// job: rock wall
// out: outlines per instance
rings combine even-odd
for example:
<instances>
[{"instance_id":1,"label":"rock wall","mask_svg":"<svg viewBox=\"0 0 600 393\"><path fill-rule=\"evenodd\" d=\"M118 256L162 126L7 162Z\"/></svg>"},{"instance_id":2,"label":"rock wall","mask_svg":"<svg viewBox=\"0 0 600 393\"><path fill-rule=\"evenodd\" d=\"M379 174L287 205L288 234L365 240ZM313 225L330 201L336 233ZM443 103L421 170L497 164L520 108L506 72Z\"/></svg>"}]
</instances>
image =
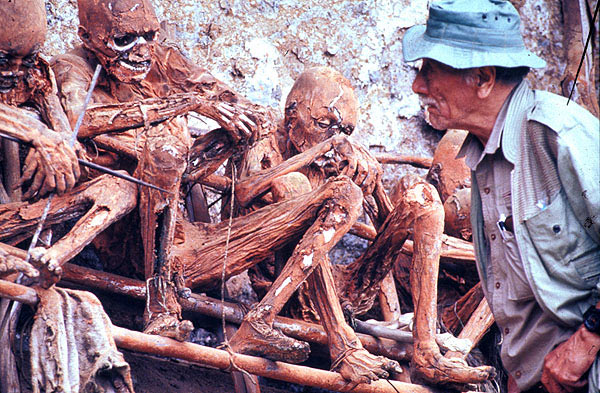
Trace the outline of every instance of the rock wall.
<instances>
[{"instance_id":1,"label":"rock wall","mask_svg":"<svg viewBox=\"0 0 600 393\"><path fill-rule=\"evenodd\" d=\"M281 108L294 80L305 68L317 65L328 65L340 70L354 85L360 105L360 120L353 138L374 151L423 156L431 156L442 133L426 125L418 98L410 88L416 73L416 65L402 62L401 37L410 26L426 23L429 0L305 0L300 2L288 0L152 0L159 19L164 22L163 27L173 35L184 52L199 64L255 102ZM512 0L522 14L522 25L527 47L546 60L549 67L529 75L534 87L559 92L559 82L565 66L564 59L561 6L559 0ZM77 0L46 0L49 30L44 53L50 56L63 52L77 44ZM348 234L332 253L332 260L349 261L363 252L366 243ZM404 165L385 165L384 182L388 188L402 175L408 172L424 175L427 171Z\"/></svg>"},{"instance_id":2,"label":"rock wall","mask_svg":"<svg viewBox=\"0 0 600 393\"><path fill-rule=\"evenodd\" d=\"M411 90L411 83L415 75L415 66L402 62L401 39L406 29L415 24L426 23L428 0L367 0L363 1L315 0L295 1L287 0L153 0L158 16L176 36L183 50L193 59L255 102L280 108L294 80L307 66L328 65L337 68L353 83L360 103L361 117L354 138L373 150L425 156L431 156L436 143L443 134L425 125L417 96ZM556 0L512 0L521 11L527 47L548 61L548 67L529 76L534 86L557 92L563 69L562 20L560 2ZM60 54L78 42L76 34L78 22L75 0L47 0L49 32L44 52L48 55ZM422 174L424 170L414 170L405 166L386 165L386 179L388 184L401 173L412 171Z\"/></svg>"}]
</instances>

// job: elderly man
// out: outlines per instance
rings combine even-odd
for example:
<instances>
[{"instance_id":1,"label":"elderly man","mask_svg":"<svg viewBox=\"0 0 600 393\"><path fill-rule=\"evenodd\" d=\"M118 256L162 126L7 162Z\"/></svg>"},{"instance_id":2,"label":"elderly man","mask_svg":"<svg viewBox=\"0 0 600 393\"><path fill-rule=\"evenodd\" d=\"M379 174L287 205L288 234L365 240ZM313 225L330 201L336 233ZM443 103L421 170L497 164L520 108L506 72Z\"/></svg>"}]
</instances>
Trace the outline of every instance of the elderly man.
<instances>
[{"instance_id":1,"label":"elderly man","mask_svg":"<svg viewBox=\"0 0 600 393\"><path fill-rule=\"evenodd\" d=\"M569 392L586 388L591 392L599 392L600 306L599 300L600 276L600 199L599 120L574 103L550 93L532 90L523 79L530 67L543 67L545 62L525 49L519 28L519 14L507 0L447 0L431 4L427 26L416 26L407 31L403 40L403 54L406 61L422 60L422 65L413 85L413 90L422 97L428 109L430 122L436 129L459 128L468 130L470 134L458 155L465 155L467 164L472 170L472 206L471 214L478 269L486 297L503 335L501 353L503 364L510 374L508 391L549 392Z\"/></svg>"}]
</instances>

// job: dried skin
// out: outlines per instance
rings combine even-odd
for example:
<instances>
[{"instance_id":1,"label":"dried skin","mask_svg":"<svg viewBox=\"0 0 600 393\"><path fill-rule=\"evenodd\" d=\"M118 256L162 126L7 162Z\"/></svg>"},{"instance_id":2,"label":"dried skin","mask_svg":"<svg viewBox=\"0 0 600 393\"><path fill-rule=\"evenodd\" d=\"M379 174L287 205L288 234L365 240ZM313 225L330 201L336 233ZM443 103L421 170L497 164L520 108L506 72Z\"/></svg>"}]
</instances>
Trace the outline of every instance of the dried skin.
<instances>
[{"instance_id":1,"label":"dried skin","mask_svg":"<svg viewBox=\"0 0 600 393\"><path fill-rule=\"evenodd\" d=\"M445 230L447 234L470 241L472 237L472 232L470 222L471 188L465 188L459 190L448 198L444 203L445 217Z\"/></svg>"},{"instance_id":2,"label":"dried skin","mask_svg":"<svg viewBox=\"0 0 600 393\"><path fill-rule=\"evenodd\" d=\"M22 104L29 100L40 85L48 85L47 80L37 58L37 53L45 41L46 27L46 15L44 2L39 0L23 2L5 1L0 2L0 20L2 20L2 29L0 29L0 56L2 60L0 67L0 102L16 105ZM27 67L20 63L25 58L27 63L34 63Z\"/></svg>"},{"instance_id":3,"label":"dried skin","mask_svg":"<svg viewBox=\"0 0 600 393\"><path fill-rule=\"evenodd\" d=\"M244 207L257 203L257 198L270 191L273 201L284 200L281 204L263 207L255 213L277 206L295 204L298 209L315 193L301 194L311 188L318 190L331 183L323 183L332 175L343 174L350 177L356 191L360 185L364 193L372 193L379 180L381 168L367 152L344 137L329 137L343 130L352 131L356 118L356 102L348 82L336 72L328 69L312 69L301 76L288 97L285 127L293 144L284 154L290 158L281 162L260 159L260 153L269 158L262 146L251 162L245 161L242 167L245 177L236 187L236 198ZM384 358L372 356L362 348L351 328L346 324L336 291L329 262L326 254L342 235L348 231L356 217L347 222L349 212L353 212L349 217L355 217L362 200L362 193L358 192L350 205L341 194L324 205L318 219L305 233L257 309L262 311L260 321L248 318L232 341L234 348L243 351L257 351L260 347L255 343L270 340L267 334L257 334L258 329L251 327L259 323L270 323L296 289L306 280L307 302L314 306L328 334L330 353L335 366L351 384L373 380L384 376L397 365ZM286 339L279 337L265 354L272 357L282 356L293 361L293 354L288 354L294 343L289 343L287 351L281 343ZM342 227L335 217L342 213L331 214L339 209L343 210ZM326 229L327 218L336 224ZM323 218L325 224L319 224Z\"/></svg>"},{"instance_id":4,"label":"dried skin","mask_svg":"<svg viewBox=\"0 0 600 393\"><path fill-rule=\"evenodd\" d=\"M4 133L17 138L33 147L27 156L22 177L16 143L5 141L4 157L7 164L5 170L5 182L13 200L21 199L11 191L27 182L28 189L24 196L25 199L42 196L52 191L62 193L72 188L81 174L76 154L66 141L70 136L70 129L64 113L57 98L53 75L47 63L34 54L30 67L18 66L26 70L16 70L3 71L2 67L11 69L9 58L8 65L0 65L0 124ZM22 104L33 105L48 126L32 118L26 111L13 107ZM2 89L6 84L7 73L22 74L22 79L18 77L9 83L10 88Z\"/></svg>"},{"instance_id":5,"label":"dried skin","mask_svg":"<svg viewBox=\"0 0 600 393\"><path fill-rule=\"evenodd\" d=\"M434 153L432 165L427 176L427 180L436 187L440 195L442 202L444 202L452 195L460 189L466 188L470 188L471 181L471 177L470 169L465 165L464 158L458 159L456 157L468 133L461 130L448 130L441 139Z\"/></svg>"},{"instance_id":6,"label":"dried skin","mask_svg":"<svg viewBox=\"0 0 600 393\"><path fill-rule=\"evenodd\" d=\"M26 276L31 278L35 278L39 276L39 271L30 264L0 248L0 278L4 279L8 276L12 275L15 273L22 273Z\"/></svg>"},{"instance_id":7,"label":"dried skin","mask_svg":"<svg viewBox=\"0 0 600 393\"><path fill-rule=\"evenodd\" d=\"M85 1L80 2L80 35L85 46L58 58L54 65L58 78L63 103L72 124L82 108L84 93L96 61L102 64L107 74L101 75L93 97L94 103L84 119L83 134L89 137L136 127L141 128L121 134L97 136L98 143L114 151L126 154L138 161L135 176L169 190L169 195L146 189L140 191L139 209L144 258L144 269L150 290L145 313L148 331L183 339L181 328L191 324L179 324L180 312L177 296L184 292L182 263L173 257L172 248L179 236L178 231L180 186L189 161L190 135L184 120L175 116L192 110L215 119L227 132L227 143L221 146L210 139L206 150L201 147L195 149L196 156L192 162L193 166L203 168L203 154L213 158L221 155L219 148L245 142L254 136L256 130L273 124L265 110L251 104L204 70L197 67L184 57L174 48L155 41L158 24L150 3L144 0Z\"/></svg>"},{"instance_id":8,"label":"dried skin","mask_svg":"<svg viewBox=\"0 0 600 393\"><path fill-rule=\"evenodd\" d=\"M137 198L136 186L124 180L114 178L104 175L88 183L84 183L66 194L54 198L45 224L49 226L76 218L80 218L71 231L39 256L39 265L46 265L51 262L62 265L76 255L102 231L134 208ZM0 205L0 220L3 224L0 241L7 242L28 238L34 232L46 203L45 199L31 204L23 202L4 205Z\"/></svg>"},{"instance_id":9,"label":"dried skin","mask_svg":"<svg viewBox=\"0 0 600 393\"><path fill-rule=\"evenodd\" d=\"M101 304L95 296L87 292L56 288L47 291L38 290L39 301L31 333L30 343L33 392L84 391L134 393L129 367L118 350L112 337L112 325Z\"/></svg>"},{"instance_id":10,"label":"dried skin","mask_svg":"<svg viewBox=\"0 0 600 393\"><path fill-rule=\"evenodd\" d=\"M129 82L145 78L153 63L154 40L160 27L152 6L148 0L79 0L78 5L80 25L79 34L85 47L93 51L105 70L116 79L123 82ZM130 37L142 37L143 41L130 48Z\"/></svg>"},{"instance_id":11,"label":"dried skin","mask_svg":"<svg viewBox=\"0 0 600 393\"><path fill-rule=\"evenodd\" d=\"M33 0L25 2L5 1L0 2L0 20L2 20L2 29L0 29L0 52L18 54L22 56L26 56L39 49L45 40L46 30L46 13L44 2L40 0Z\"/></svg>"},{"instance_id":12,"label":"dried skin","mask_svg":"<svg viewBox=\"0 0 600 393\"><path fill-rule=\"evenodd\" d=\"M333 136L339 132L351 133L355 128L358 114L357 103L352 87L347 79L338 72L328 67L317 67L309 69L302 73L295 83L286 100L285 111L285 127L289 140L297 152L301 152Z\"/></svg>"}]
</instances>

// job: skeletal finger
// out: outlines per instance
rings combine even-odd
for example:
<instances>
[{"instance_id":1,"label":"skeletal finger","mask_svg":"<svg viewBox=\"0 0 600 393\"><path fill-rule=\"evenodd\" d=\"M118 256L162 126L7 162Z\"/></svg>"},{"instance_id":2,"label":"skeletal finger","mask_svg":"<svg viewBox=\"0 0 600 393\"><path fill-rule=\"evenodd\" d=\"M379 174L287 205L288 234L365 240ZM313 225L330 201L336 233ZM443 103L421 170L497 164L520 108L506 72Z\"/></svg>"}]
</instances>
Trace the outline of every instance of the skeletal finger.
<instances>
[{"instance_id":1,"label":"skeletal finger","mask_svg":"<svg viewBox=\"0 0 600 393\"><path fill-rule=\"evenodd\" d=\"M357 162L355 158L353 157L347 157L347 165L345 169L346 174L351 178L353 178L357 168Z\"/></svg>"},{"instance_id":2,"label":"skeletal finger","mask_svg":"<svg viewBox=\"0 0 600 393\"><path fill-rule=\"evenodd\" d=\"M56 183L55 174L53 173L50 175L46 174L44 181L40 190L39 191L39 195L42 196L46 195L49 192L53 191L56 187Z\"/></svg>"},{"instance_id":3,"label":"skeletal finger","mask_svg":"<svg viewBox=\"0 0 600 393\"><path fill-rule=\"evenodd\" d=\"M67 186L67 182L63 173L57 173L56 178L55 176L56 182L56 192L60 195L62 195L65 191Z\"/></svg>"},{"instance_id":4,"label":"skeletal finger","mask_svg":"<svg viewBox=\"0 0 600 393\"><path fill-rule=\"evenodd\" d=\"M38 166L38 163L36 155L33 151L26 157L24 168L24 171L19 182L19 187L25 182L31 179L35 172Z\"/></svg>"},{"instance_id":5,"label":"skeletal finger","mask_svg":"<svg viewBox=\"0 0 600 393\"><path fill-rule=\"evenodd\" d=\"M56 260L51 258L48 258L47 262L45 263L46 267L49 272L54 272L57 268L61 267L60 266ZM42 259L44 259L43 257Z\"/></svg>"},{"instance_id":6,"label":"skeletal finger","mask_svg":"<svg viewBox=\"0 0 600 393\"><path fill-rule=\"evenodd\" d=\"M373 192L376 184L376 180L377 176L373 174L373 171L368 171L363 182L363 183L366 187L365 188L365 194L369 195Z\"/></svg>"},{"instance_id":7,"label":"skeletal finger","mask_svg":"<svg viewBox=\"0 0 600 393\"><path fill-rule=\"evenodd\" d=\"M379 375L373 371L370 371L368 376L368 380L367 383L370 383L372 381L377 381L379 379ZM385 375L386 374L388 373L384 371ZM384 377L385 378L388 376Z\"/></svg>"},{"instance_id":8,"label":"skeletal finger","mask_svg":"<svg viewBox=\"0 0 600 393\"><path fill-rule=\"evenodd\" d=\"M217 110L222 114L226 116L230 119L233 117L233 112L220 105L218 107L217 105Z\"/></svg>"},{"instance_id":9,"label":"skeletal finger","mask_svg":"<svg viewBox=\"0 0 600 393\"><path fill-rule=\"evenodd\" d=\"M41 187L45 180L45 174L42 170L38 170L35 175L33 180L29 188L25 194L22 196L26 199L30 199L31 198L38 193Z\"/></svg>"},{"instance_id":10,"label":"skeletal finger","mask_svg":"<svg viewBox=\"0 0 600 393\"><path fill-rule=\"evenodd\" d=\"M234 107L230 104L226 102L219 102L218 105L218 107L221 107L226 110L232 113L235 111Z\"/></svg>"},{"instance_id":11,"label":"skeletal finger","mask_svg":"<svg viewBox=\"0 0 600 393\"><path fill-rule=\"evenodd\" d=\"M32 266L32 265L23 261L22 262L19 271L21 272L28 277L33 278L35 278L39 276L39 271Z\"/></svg>"},{"instance_id":12,"label":"skeletal finger","mask_svg":"<svg viewBox=\"0 0 600 393\"><path fill-rule=\"evenodd\" d=\"M243 113L239 115L239 118L244 122L249 125L253 127L254 127L258 126L249 118L244 114Z\"/></svg>"},{"instance_id":13,"label":"skeletal finger","mask_svg":"<svg viewBox=\"0 0 600 393\"><path fill-rule=\"evenodd\" d=\"M356 176L355 174L354 179L355 184L359 186L359 187L362 186L367 175L367 171L362 164L362 162L359 162L357 166Z\"/></svg>"},{"instance_id":14,"label":"skeletal finger","mask_svg":"<svg viewBox=\"0 0 600 393\"><path fill-rule=\"evenodd\" d=\"M64 174L65 184L65 191L69 191L70 190L74 187L76 183L76 179L74 174L72 171L68 171Z\"/></svg>"},{"instance_id":15,"label":"skeletal finger","mask_svg":"<svg viewBox=\"0 0 600 393\"><path fill-rule=\"evenodd\" d=\"M238 128L239 129L243 132L244 132L246 137L248 137L252 135L252 133L248 127L243 123L242 122L238 122L237 124Z\"/></svg>"},{"instance_id":16,"label":"skeletal finger","mask_svg":"<svg viewBox=\"0 0 600 393\"><path fill-rule=\"evenodd\" d=\"M81 175L81 171L79 163L77 159L75 159L72 163L72 172L74 176L75 180L75 182L78 180Z\"/></svg>"}]
</instances>

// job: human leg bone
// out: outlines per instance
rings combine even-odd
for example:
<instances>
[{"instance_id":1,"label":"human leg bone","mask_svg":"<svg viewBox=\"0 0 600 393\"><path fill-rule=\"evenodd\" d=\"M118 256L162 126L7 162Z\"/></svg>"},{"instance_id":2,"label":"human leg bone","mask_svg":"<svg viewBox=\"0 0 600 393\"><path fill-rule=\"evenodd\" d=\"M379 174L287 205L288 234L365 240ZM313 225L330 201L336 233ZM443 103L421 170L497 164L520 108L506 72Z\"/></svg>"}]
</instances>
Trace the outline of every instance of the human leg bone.
<instances>
[{"instance_id":1,"label":"human leg bone","mask_svg":"<svg viewBox=\"0 0 600 393\"><path fill-rule=\"evenodd\" d=\"M145 147L140 159L136 172L140 179L157 185L171 193L166 194L153 189L145 188L140 191L139 208L142 240L144 251L144 268L148 291L146 308L144 314L146 333L165 335L183 341L189 334L193 328L190 321L179 321L181 314L181 308L177 300L178 293L176 280L183 280L180 266L176 265L171 254L174 239L179 206L179 193L182 176L186 168L189 145L189 135L183 123L176 120L151 127L147 130Z\"/></svg>"},{"instance_id":2,"label":"human leg bone","mask_svg":"<svg viewBox=\"0 0 600 393\"><path fill-rule=\"evenodd\" d=\"M339 178L329 182L324 187L330 186L335 182L340 182L338 189L339 193L322 203L317 218L304 234L287 263L269 291L258 305L248 314L239 330L230 342L234 350L246 353L261 354L271 358L295 362L302 361L308 354L308 347L281 334L273 334L273 322L275 317L281 310L289 298L300 285L312 273L316 266L322 265L329 269L327 253L348 230L357 218L360 204L355 203L363 198L359 188L346 178ZM335 303L339 310L339 304L334 292Z\"/></svg>"}]
</instances>

